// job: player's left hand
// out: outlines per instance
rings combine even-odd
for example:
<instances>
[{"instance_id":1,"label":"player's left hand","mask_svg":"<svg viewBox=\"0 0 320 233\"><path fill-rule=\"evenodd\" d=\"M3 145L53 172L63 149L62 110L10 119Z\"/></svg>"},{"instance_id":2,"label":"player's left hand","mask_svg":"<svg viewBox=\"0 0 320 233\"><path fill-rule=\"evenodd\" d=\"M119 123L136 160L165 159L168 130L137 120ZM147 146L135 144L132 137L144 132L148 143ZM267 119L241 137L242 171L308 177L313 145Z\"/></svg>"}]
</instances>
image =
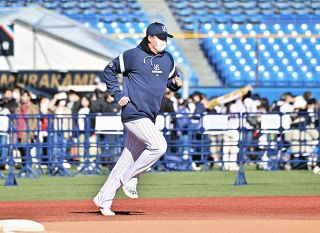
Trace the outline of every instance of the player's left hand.
<instances>
[{"instance_id":1,"label":"player's left hand","mask_svg":"<svg viewBox=\"0 0 320 233\"><path fill-rule=\"evenodd\" d=\"M174 85L179 86L177 87L182 87L183 83L181 79L177 76L175 76L172 81Z\"/></svg>"}]
</instances>

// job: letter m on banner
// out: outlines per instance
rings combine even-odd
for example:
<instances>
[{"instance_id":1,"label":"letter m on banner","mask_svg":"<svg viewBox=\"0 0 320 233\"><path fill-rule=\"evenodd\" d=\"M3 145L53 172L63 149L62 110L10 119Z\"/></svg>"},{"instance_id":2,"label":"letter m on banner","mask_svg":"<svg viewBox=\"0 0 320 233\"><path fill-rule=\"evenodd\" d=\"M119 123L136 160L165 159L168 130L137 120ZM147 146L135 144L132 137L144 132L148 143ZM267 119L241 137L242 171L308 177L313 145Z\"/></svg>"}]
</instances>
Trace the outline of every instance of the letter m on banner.
<instances>
[{"instance_id":1,"label":"letter m on banner","mask_svg":"<svg viewBox=\"0 0 320 233\"><path fill-rule=\"evenodd\" d=\"M13 29L13 25L4 25L0 24L0 56L12 56L14 53L14 40Z\"/></svg>"}]
</instances>

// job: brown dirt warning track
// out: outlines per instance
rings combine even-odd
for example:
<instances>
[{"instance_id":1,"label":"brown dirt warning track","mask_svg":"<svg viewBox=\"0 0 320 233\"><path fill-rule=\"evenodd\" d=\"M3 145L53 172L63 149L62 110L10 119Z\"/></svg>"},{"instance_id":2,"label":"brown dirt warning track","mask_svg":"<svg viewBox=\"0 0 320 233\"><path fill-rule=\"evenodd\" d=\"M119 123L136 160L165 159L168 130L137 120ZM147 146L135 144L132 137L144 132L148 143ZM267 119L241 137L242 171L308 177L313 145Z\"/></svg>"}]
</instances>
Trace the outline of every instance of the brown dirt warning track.
<instances>
[{"instance_id":1,"label":"brown dirt warning track","mask_svg":"<svg viewBox=\"0 0 320 233\"><path fill-rule=\"evenodd\" d=\"M28 219L40 222L44 225L48 233L54 233L93 232L97 233L104 232L125 232L158 233L172 232L195 233L202 232L235 233L242 232L246 233L283 232L297 233L304 232L320 232L320 196L309 196L305 197L225 197L203 198L176 198L154 199L140 199L136 200L124 199L115 200L113 208L117 216L108 217L102 216L91 200L55 201L6 202L0 202L0 219Z\"/></svg>"}]
</instances>

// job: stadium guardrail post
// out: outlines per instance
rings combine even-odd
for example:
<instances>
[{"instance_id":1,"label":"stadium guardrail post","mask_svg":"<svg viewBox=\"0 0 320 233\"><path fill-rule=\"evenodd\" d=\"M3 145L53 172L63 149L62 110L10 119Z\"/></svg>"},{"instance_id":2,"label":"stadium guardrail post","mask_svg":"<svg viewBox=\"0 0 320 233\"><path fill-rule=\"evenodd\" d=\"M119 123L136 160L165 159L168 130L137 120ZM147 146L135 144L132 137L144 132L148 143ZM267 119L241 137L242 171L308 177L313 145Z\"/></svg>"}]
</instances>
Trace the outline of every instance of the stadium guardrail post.
<instances>
[{"instance_id":1,"label":"stadium guardrail post","mask_svg":"<svg viewBox=\"0 0 320 233\"><path fill-rule=\"evenodd\" d=\"M12 149L14 141L12 126L13 123L12 116L11 114L9 117L9 124L8 135L10 140L8 153L9 157L8 162L9 167L9 171L5 184L5 186L14 186L18 185L18 184L15 177L14 170L14 166L15 164L13 156L13 151Z\"/></svg>"},{"instance_id":2,"label":"stadium guardrail post","mask_svg":"<svg viewBox=\"0 0 320 233\"><path fill-rule=\"evenodd\" d=\"M246 122L245 120L246 115L240 113L239 116L239 122L240 120L239 127L240 131L239 144L239 169L234 185L238 186L241 185L246 185L248 184L246 180L244 169L244 155L243 157L244 149L244 145L247 145L247 137L246 126L242 124L244 123L242 122Z\"/></svg>"}]
</instances>

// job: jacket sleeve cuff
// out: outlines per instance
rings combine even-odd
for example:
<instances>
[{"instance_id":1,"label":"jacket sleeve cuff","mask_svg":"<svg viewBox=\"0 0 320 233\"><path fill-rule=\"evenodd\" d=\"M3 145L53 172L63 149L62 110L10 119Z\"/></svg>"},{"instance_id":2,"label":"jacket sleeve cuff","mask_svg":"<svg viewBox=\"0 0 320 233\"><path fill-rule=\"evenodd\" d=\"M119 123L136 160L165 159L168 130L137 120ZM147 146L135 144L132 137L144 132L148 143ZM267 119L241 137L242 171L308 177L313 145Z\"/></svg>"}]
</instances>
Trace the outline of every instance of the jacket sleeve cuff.
<instances>
[{"instance_id":1,"label":"jacket sleeve cuff","mask_svg":"<svg viewBox=\"0 0 320 233\"><path fill-rule=\"evenodd\" d=\"M119 93L114 96L114 97L117 102L121 101L120 100L124 95L121 93Z\"/></svg>"}]
</instances>

